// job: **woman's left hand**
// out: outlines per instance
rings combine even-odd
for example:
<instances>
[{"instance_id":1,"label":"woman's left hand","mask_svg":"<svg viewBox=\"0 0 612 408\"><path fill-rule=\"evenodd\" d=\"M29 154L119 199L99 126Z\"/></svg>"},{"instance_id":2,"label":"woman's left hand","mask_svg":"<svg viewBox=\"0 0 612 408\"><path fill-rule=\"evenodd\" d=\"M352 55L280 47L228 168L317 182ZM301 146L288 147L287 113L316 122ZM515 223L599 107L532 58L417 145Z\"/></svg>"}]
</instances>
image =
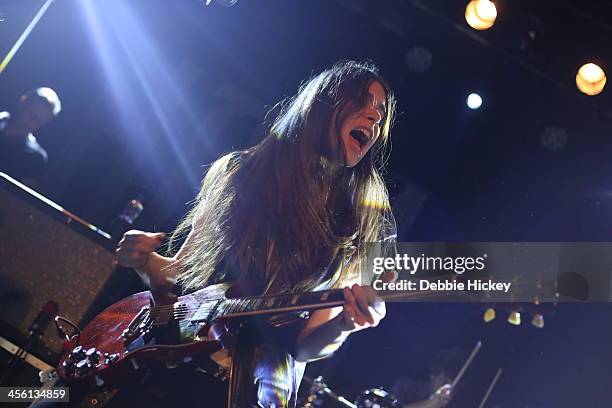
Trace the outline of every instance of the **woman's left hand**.
<instances>
[{"instance_id":1,"label":"woman's left hand","mask_svg":"<svg viewBox=\"0 0 612 408\"><path fill-rule=\"evenodd\" d=\"M342 330L352 332L371 327L376 327L385 316L386 312L385 303L370 286L362 286L355 284L351 287L344 287L344 293L345 303L341 315L341 322Z\"/></svg>"}]
</instances>

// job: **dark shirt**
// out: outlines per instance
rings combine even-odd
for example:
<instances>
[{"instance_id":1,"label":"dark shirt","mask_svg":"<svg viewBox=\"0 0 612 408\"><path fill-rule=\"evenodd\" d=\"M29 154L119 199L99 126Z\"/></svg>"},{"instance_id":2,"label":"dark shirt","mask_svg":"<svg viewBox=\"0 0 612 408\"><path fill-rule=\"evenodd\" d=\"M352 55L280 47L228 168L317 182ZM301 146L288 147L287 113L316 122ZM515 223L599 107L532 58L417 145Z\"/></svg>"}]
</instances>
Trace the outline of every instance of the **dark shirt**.
<instances>
[{"instance_id":1,"label":"dark shirt","mask_svg":"<svg viewBox=\"0 0 612 408\"><path fill-rule=\"evenodd\" d=\"M46 150L39 144L34 136L30 134L25 138L13 138L5 135L5 130L8 125L10 118L10 112L0 112L0 171L5 173L14 178L27 184L32 184L32 181L37 182L43 173L48 157Z\"/></svg>"}]
</instances>

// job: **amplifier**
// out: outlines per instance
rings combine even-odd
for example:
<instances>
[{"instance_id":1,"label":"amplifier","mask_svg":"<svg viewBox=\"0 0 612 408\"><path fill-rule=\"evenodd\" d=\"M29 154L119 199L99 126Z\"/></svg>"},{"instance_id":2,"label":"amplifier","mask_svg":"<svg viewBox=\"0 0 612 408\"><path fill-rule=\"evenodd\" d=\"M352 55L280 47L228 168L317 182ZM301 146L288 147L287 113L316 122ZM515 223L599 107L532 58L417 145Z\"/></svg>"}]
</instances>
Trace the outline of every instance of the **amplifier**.
<instances>
[{"instance_id":1,"label":"amplifier","mask_svg":"<svg viewBox=\"0 0 612 408\"><path fill-rule=\"evenodd\" d=\"M109 235L5 174L0 172L0 335L19 341L15 336L24 337L28 335L30 325L38 313L49 299L59 304L59 314L80 325L94 312L92 308L100 309L100 304L108 303L100 299L116 267L113 246ZM45 355L38 356L52 365L62 347L52 322L47 328L41 340Z\"/></svg>"}]
</instances>

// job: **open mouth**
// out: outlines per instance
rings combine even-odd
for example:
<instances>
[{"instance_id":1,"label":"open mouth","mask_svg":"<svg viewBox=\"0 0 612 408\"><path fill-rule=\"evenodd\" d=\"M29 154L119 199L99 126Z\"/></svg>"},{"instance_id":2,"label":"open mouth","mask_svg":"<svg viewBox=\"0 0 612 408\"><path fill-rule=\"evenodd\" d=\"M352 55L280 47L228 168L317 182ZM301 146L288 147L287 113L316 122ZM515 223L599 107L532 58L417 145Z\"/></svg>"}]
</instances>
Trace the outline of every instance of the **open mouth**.
<instances>
[{"instance_id":1,"label":"open mouth","mask_svg":"<svg viewBox=\"0 0 612 408\"><path fill-rule=\"evenodd\" d=\"M359 129L354 129L349 132L350 136L358 142L360 149L364 149L362 148L368 143L369 139L368 135L363 130Z\"/></svg>"}]
</instances>

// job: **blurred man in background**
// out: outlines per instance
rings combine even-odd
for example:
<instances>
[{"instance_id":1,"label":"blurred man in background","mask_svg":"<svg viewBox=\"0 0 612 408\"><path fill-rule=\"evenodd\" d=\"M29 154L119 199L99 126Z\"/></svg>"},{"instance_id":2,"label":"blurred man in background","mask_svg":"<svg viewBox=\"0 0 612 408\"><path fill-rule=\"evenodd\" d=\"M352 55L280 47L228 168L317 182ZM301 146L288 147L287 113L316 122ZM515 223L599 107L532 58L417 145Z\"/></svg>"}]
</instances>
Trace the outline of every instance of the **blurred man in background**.
<instances>
[{"instance_id":1,"label":"blurred man in background","mask_svg":"<svg viewBox=\"0 0 612 408\"><path fill-rule=\"evenodd\" d=\"M48 157L46 150L39 144L33 133L42 127L61 112L61 102L56 92L49 87L39 87L20 97L17 111L13 114L6 112L0 112L0 171L5 172L10 176L32 187L36 188L46 165Z\"/></svg>"}]
</instances>

